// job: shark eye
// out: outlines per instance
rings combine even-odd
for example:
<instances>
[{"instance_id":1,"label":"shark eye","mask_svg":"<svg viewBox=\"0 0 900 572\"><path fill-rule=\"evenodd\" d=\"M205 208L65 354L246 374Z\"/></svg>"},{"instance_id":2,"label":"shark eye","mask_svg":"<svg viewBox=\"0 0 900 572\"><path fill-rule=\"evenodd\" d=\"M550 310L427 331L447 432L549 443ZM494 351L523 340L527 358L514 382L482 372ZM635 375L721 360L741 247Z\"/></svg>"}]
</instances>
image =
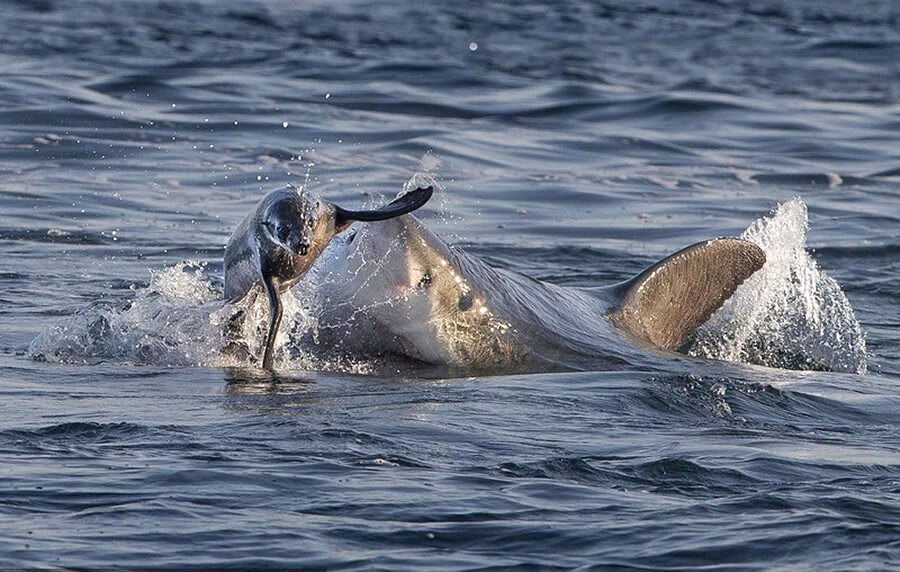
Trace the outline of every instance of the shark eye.
<instances>
[{"instance_id":1,"label":"shark eye","mask_svg":"<svg viewBox=\"0 0 900 572\"><path fill-rule=\"evenodd\" d=\"M472 292L468 292L461 296L458 302L458 307L460 311L466 311L472 308L474 301L474 296Z\"/></svg>"},{"instance_id":2,"label":"shark eye","mask_svg":"<svg viewBox=\"0 0 900 572\"><path fill-rule=\"evenodd\" d=\"M426 288L432 284L433 280L432 276L431 276L430 272L425 272L419 281L416 285L416 289L422 289Z\"/></svg>"},{"instance_id":3,"label":"shark eye","mask_svg":"<svg viewBox=\"0 0 900 572\"><path fill-rule=\"evenodd\" d=\"M290 229L286 226L278 226L277 229L277 235L278 239L282 242L286 242L289 236Z\"/></svg>"}]
</instances>

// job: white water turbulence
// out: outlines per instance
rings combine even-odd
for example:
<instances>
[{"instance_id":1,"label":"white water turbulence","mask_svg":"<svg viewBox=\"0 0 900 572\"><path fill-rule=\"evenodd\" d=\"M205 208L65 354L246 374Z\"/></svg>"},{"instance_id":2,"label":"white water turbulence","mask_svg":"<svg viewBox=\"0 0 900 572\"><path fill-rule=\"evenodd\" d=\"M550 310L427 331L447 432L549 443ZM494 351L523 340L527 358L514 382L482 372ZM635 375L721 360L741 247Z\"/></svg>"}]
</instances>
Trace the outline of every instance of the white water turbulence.
<instances>
[{"instance_id":1,"label":"white water turbulence","mask_svg":"<svg viewBox=\"0 0 900 572\"><path fill-rule=\"evenodd\" d=\"M867 360L864 334L846 296L836 281L824 273L806 251L806 235L808 227L807 207L801 199L795 198L777 206L770 215L756 220L740 237L753 242L764 250L767 260L763 268L741 285L729 301L698 330L688 349L689 355L789 369L835 371L865 373Z\"/></svg>"},{"instance_id":2,"label":"white water turbulence","mask_svg":"<svg viewBox=\"0 0 900 572\"><path fill-rule=\"evenodd\" d=\"M814 369L865 373L866 367L865 338L846 297L837 283L821 271L806 251L807 209L799 198L779 205L770 216L758 219L741 236L759 245L768 257L765 266L739 287L730 300L699 329L687 347L688 355L791 369ZM152 272L148 286L132 286L133 296L126 300L95 302L47 327L31 344L29 352L34 359L62 363L91 364L106 362L157 366L241 367L258 365L268 321L268 306L265 295L252 293L236 304L224 305L219 281L209 278L205 263L186 261ZM295 288L283 294L284 316L276 343L276 365L282 368L366 374L375 370L378 362L348 353L324 352L318 342L323 289L330 281L329 263L333 257L347 256L339 239L322 254L322 259ZM417 174L405 187L437 183L427 174ZM355 328L352 318L341 327Z\"/></svg>"},{"instance_id":3,"label":"white water turbulence","mask_svg":"<svg viewBox=\"0 0 900 572\"><path fill-rule=\"evenodd\" d=\"M35 359L63 363L93 364L103 362L130 363L139 365L221 367L250 365L262 344L268 312L265 296L248 296L238 304L223 306L221 292L205 273L205 264L192 261L184 261L158 271L151 271L150 283L145 287L131 287L136 292L132 299L118 303L97 302L50 326L32 342L28 353ZM308 329L311 318L305 303L290 292L283 296L285 322L297 328ZM302 356L281 356L296 366L308 366ZM283 346L291 332L282 327L278 342ZM233 316L243 311L243 319L233 320Z\"/></svg>"}]
</instances>

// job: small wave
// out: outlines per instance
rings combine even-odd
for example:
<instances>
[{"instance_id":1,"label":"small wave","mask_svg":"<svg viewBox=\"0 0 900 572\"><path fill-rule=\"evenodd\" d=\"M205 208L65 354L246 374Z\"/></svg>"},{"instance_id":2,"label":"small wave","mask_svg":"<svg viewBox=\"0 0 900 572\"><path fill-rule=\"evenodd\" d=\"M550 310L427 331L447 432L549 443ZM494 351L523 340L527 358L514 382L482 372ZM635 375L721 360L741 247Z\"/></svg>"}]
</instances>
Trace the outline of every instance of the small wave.
<instances>
[{"instance_id":1,"label":"small wave","mask_svg":"<svg viewBox=\"0 0 900 572\"><path fill-rule=\"evenodd\" d=\"M120 439L124 437L144 435L148 430L146 426L126 422L108 423L84 422L68 422L30 430L8 430L0 431L0 439L17 441L28 440L63 439L76 442L102 442Z\"/></svg>"},{"instance_id":2,"label":"small wave","mask_svg":"<svg viewBox=\"0 0 900 572\"><path fill-rule=\"evenodd\" d=\"M377 456L368 456L356 461L356 465L367 467L376 467L380 466L395 467L420 468L428 468L429 465L411 458L398 455L379 455Z\"/></svg>"},{"instance_id":3,"label":"small wave","mask_svg":"<svg viewBox=\"0 0 900 572\"><path fill-rule=\"evenodd\" d=\"M806 205L798 197L777 206L771 215L757 220L742 234L742 238L758 244L766 253L767 261L763 268L747 280L712 318L699 329L688 349L690 355L790 369L825 370L865 373L867 360L864 334L848 300L838 283L823 272L805 249L808 220Z\"/></svg>"},{"instance_id":4,"label":"small wave","mask_svg":"<svg viewBox=\"0 0 900 572\"><path fill-rule=\"evenodd\" d=\"M166 443L171 446L175 440L182 440L183 432L178 426L148 426L125 422L79 422L62 423L31 429L9 429L0 431L0 450L9 453L46 454L66 454L77 452L92 455L96 453L98 447L118 446L129 447L153 446L152 443Z\"/></svg>"},{"instance_id":5,"label":"small wave","mask_svg":"<svg viewBox=\"0 0 900 572\"><path fill-rule=\"evenodd\" d=\"M548 479L629 489L638 488L650 488L658 492L695 495L700 494L718 494L757 484L759 480L738 470L727 468L707 467L685 458L669 457L632 464L623 462L622 458L555 457L533 462L504 462L491 471L506 478L523 479Z\"/></svg>"},{"instance_id":6,"label":"small wave","mask_svg":"<svg viewBox=\"0 0 900 572\"><path fill-rule=\"evenodd\" d=\"M242 24L246 24L263 28L272 28L277 29L281 27L277 20L272 17L264 7L260 7L256 12L251 9L230 11L226 13L226 16Z\"/></svg>"},{"instance_id":7,"label":"small wave","mask_svg":"<svg viewBox=\"0 0 900 572\"><path fill-rule=\"evenodd\" d=\"M817 439L827 433L846 431L851 427L854 432L864 426L879 425L887 421L884 416L874 417L841 400L800 391L776 387L770 384L771 378L762 383L739 378L689 375L655 375L647 379L644 385L646 390L634 404L642 416L661 419L665 416L688 420L695 425L725 424L737 428L748 429L778 425L780 434L796 433L799 439L805 438L813 428Z\"/></svg>"},{"instance_id":8,"label":"small wave","mask_svg":"<svg viewBox=\"0 0 900 572\"><path fill-rule=\"evenodd\" d=\"M54 228L44 229L20 229L0 228L0 241L23 241L47 243L64 244L99 245L111 244L116 240L112 237L108 237L101 233Z\"/></svg>"},{"instance_id":9,"label":"small wave","mask_svg":"<svg viewBox=\"0 0 900 572\"><path fill-rule=\"evenodd\" d=\"M505 477L537 479L566 480L584 483L610 483L614 477L610 472L599 469L591 465L586 459L570 457L555 457L548 459L532 462L504 462L494 468L494 472Z\"/></svg>"},{"instance_id":10,"label":"small wave","mask_svg":"<svg viewBox=\"0 0 900 572\"><path fill-rule=\"evenodd\" d=\"M810 42L805 49L818 52L827 51L832 51L843 52L855 50L878 50L889 51L897 48L897 43L881 40L868 40L845 38L846 39L821 40Z\"/></svg>"},{"instance_id":11,"label":"small wave","mask_svg":"<svg viewBox=\"0 0 900 572\"><path fill-rule=\"evenodd\" d=\"M794 185L798 186L802 185L825 186L832 188L849 185L862 185L868 182L865 178L844 175L834 172L828 172L824 173L806 173L784 174L757 174L753 176L753 180L758 183L763 183L775 185Z\"/></svg>"},{"instance_id":12,"label":"small wave","mask_svg":"<svg viewBox=\"0 0 900 572\"><path fill-rule=\"evenodd\" d=\"M737 489L751 487L757 484L759 480L738 470L731 468L708 467L687 459L674 457L666 457L624 469L623 473L647 487L652 487L658 492L678 492L694 496L705 493L727 493Z\"/></svg>"},{"instance_id":13,"label":"small wave","mask_svg":"<svg viewBox=\"0 0 900 572\"><path fill-rule=\"evenodd\" d=\"M666 376L649 378L646 393L642 395L637 404L648 409L650 414L655 418L674 415L681 418L690 418L693 423L708 423L713 420L730 422L734 420L732 407L729 403L729 389L734 389L728 379L709 379L692 375L685 376Z\"/></svg>"}]
</instances>

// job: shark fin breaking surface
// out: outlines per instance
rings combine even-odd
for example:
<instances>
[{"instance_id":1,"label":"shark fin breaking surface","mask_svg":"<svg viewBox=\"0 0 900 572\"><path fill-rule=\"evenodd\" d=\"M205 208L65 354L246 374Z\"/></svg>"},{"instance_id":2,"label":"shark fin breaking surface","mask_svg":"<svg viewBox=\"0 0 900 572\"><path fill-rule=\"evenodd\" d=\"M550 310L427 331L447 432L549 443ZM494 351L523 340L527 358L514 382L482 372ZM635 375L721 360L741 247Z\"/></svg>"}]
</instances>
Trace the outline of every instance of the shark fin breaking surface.
<instances>
[{"instance_id":1,"label":"shark fin breaking surface","mask_svg":"<svg viewBox=\"0 0 900 572\"><path fill-rule=\"evenodd\" d=\"M617 326L639 339L668 350L677 350L687 341L697 328L709 319L747 278L763 267L766 258L761 248L751 242L734 238L718 238L690 246L660 261L620 287L621 302L609 316Z\"/></svg>"}]
</instances>

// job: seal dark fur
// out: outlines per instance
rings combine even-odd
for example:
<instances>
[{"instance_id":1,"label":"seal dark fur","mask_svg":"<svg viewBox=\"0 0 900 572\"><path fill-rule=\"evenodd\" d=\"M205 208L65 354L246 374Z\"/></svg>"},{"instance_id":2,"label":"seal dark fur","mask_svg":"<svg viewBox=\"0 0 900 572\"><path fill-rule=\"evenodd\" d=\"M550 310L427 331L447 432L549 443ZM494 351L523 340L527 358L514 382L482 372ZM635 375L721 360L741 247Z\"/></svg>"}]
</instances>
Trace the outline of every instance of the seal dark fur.
<instances>
[{"instance_id":1,"label":"seal dark fur","mask_svg":"<svg viewBox=\"0 0 900 572\"><path fill-rule=\"evenodd\" d=\"M348 210L318 198L300 189L291 186L271 192L260 201L255 209L243 218L232 234L225 249L225 297L227 302L233 303L241 300L258 286L266 292L271 312L262 365L266 369L272 370L275 339L282 316L281 294L299 282L334 236L347 228L355 221L381 221L414 211L426 203L432 195L432 187L418 188L403 195L379 209L358 211Z\"/></svg>"}]
</instances>

